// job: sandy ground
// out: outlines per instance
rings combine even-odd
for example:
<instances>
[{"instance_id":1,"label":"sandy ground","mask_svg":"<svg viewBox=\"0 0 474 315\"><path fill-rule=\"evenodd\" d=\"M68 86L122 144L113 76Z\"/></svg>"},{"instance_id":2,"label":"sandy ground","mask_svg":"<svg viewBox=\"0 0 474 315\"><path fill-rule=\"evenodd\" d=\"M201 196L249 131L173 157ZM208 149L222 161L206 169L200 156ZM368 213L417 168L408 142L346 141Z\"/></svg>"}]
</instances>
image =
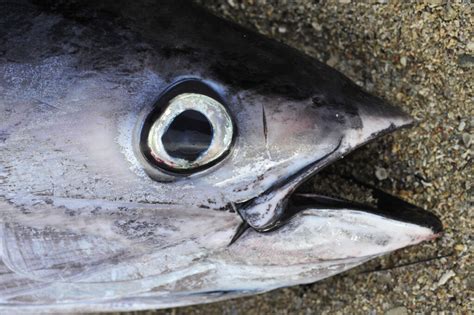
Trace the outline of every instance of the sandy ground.
<instances>
[{"instance_id":1,"label":"sandy ground","mask_svg":"<svg viewBox=\"0 0 474 315\"><path fill-rule=\"evenodd\" d=\"M471 233L473 229L473 172L472 155L474 120L474 24L473 5L467 2L449 5L441 1L413 4L381 1L371 4L351 3L347 0L334 3L317 4L313 1L278 1L252 0L202 1L209 8L219 14L306 52L341 71L367 90L400 106L416 118L418 124L412 128L398 132L361 149L327 171L323 177L314 181L315 186L334 174L352 174L385 190L434 212L442 219L445 229L444 235L435 241L399 251L335 277L310 285L281 289L262 295L206 305L152 312L137 312L133 314L359 314L399 314L424 313L471 314L473 307L472 301L474 284L472 258ZM336 190L345 190L344 182L340 181L332 184ZM312 191L313 183L303 188ZM358 192L345 191L350 195Z\"/></svg>"}]
</instances>

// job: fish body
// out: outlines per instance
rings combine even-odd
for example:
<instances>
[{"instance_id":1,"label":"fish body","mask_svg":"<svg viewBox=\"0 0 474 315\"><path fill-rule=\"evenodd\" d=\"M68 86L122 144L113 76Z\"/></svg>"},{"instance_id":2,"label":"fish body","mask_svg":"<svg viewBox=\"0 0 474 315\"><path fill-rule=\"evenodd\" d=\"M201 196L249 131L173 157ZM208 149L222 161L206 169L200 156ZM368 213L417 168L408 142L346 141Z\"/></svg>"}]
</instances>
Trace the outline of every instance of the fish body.
<instances>
[{"instance_id":1,"label":"fish body","mask_svg":"<svg viewBox=\"0 0 474 315\"><path fill-rule=\"evenodd\" d=\"M204 303L263 292L281 287L318 281L388 252L433 238L441 232L441 222L429 213L379 192L379 207L372 208L322 196L294 194L297 187L309 177L370 140L411 123L411 118L399 109L367 93L337 71L289 47L217 17L186 1L148 1L60 2L38 1L0 4L0 188L1 238L0 310L97 311L150 309Z\"/></svg>"}]
</instances>

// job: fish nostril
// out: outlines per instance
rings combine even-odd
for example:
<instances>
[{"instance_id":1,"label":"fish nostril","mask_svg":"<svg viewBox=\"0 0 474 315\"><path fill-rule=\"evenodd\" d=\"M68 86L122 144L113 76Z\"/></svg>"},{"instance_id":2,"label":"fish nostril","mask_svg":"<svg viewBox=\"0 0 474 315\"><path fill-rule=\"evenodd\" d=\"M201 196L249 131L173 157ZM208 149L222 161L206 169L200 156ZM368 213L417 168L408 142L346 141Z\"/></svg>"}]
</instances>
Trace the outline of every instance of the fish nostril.
<instances>
[{"instance_id":1,"label":"fish nostril","mask_svg":"<svg viewBox=\"0 0 474 315\"><path fill-rule=\"evenodd\" d=\"M316 108L318 108L324 105L324 97L321 95L316 95L312 97L312 105Z\"/></svg>"},{"instance_id":2,"label":"fish nostril","mask_svg":"<svg viewBox=\"0 0 474 315\"><path fill-rule=\"evenodd\" d=\"M197 111L191 110L186 110L176 117L162 136L162 141L164 148L169 155L175 158L180 158L185 159L191 162L194 161L203 153L208 149L212 141L213 135L213 128L206 116Z\"/></svg>"}]
</instances>

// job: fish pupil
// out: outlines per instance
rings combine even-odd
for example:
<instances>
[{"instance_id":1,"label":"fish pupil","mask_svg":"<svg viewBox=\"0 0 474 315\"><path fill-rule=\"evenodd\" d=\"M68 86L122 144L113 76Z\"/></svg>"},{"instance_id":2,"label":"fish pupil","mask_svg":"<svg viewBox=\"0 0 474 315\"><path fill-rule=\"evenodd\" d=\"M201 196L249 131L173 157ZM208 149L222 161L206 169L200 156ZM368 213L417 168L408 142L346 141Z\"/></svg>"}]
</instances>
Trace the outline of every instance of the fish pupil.
<instances>
[{"instance_id":1,"label":"fish pupil","mask_svg":"<svg viewBox=\"0 0 474 315\"><path fill-rule=\"evenodd\" d=\"M196 160L201 154L207 150L211 143L213 136L213 129L209 121L206 116L199 112L194 110L186 110L176 116L163 135L161 140L166 151L170 156L187 160L191 162Z\"/></svg>"}]
</instances>

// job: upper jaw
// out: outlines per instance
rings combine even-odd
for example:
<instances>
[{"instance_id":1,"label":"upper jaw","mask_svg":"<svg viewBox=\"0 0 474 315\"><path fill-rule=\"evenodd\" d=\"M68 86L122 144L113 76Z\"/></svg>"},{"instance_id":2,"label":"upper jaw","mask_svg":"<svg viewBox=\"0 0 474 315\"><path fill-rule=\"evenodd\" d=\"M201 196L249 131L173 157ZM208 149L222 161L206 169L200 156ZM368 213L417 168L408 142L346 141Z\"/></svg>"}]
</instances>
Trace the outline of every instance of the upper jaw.
<instances>
[{"instance_id":1,"label":"upper jaw","mask_svg":"<svg viewBox=\"0 0 474 315\"><path fill-rule=\"evenodd\" d=\"M371 141L376 138L412 124L412 118L400 110L376 98L373 99L380 101L381 108L374 110L372 105L362 105L358 107L361 123L361 127L346 130L339 140L335 148L325 156L321 157L298 170L294 173L287 175L284 182L277 183L269 188L264 193L238 205L237 210L244 221L251 227L260 232L268 231L279 227L291 211L287 211L288 205L290 198L298 187L304 182L327 166L342 158L349 153Z\"/></svg>"},{"instance_id":2,"label":"upper jaw","mask_svg":"<svg viewBox=\"0 0 474 315\"><path fill-rule=\"evenodd\" d=\"M277 184L258 196L248 201L238 205L237 210L246 224L259 232L264 232L276 229L283 225L296 213L308 208L316 209L321 208L321 198L306 198L306 208L294 203L302 198L294 198L294 192L303 182L330 164L342 158L348 153L380 136L390 133L397 129L411 125L413 122L412 118L400 110L383 102L382 109L374 110L369 106L359 106L359 113L362 123L362 128L350 129L346 131L333 151L306 166L294 173L287 176L285 182ZM382 196L382 192L376 192L380 197L380 204L374 208L356 204L351 204L341 200L333 204L342 203L347 207L378 214L402 221L430 227L436 234L442 230L441 223L436 217L421 209L392 196ZM307 204L314 200L314 205Z\"/></svg>"}]
</instances>

